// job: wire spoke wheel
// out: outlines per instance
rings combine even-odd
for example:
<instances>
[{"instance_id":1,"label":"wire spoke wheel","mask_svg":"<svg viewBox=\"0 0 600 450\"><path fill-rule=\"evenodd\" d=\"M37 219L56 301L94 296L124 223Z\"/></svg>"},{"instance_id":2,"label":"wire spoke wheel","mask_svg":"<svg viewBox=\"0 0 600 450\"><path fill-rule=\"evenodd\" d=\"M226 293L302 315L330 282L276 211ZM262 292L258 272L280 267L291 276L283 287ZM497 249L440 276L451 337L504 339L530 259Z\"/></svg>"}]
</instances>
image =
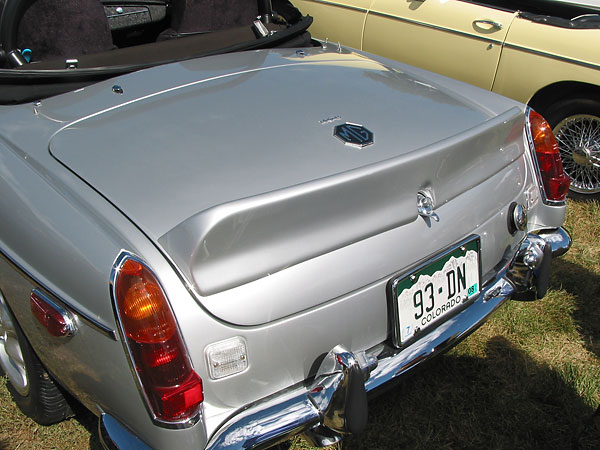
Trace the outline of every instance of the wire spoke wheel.
<instances>
[{"instance_id":1,"label":"wire spoke wheel","mask_svg":"<svg viewBox=\"0 0 600 450\"><path fill-rule=\"evenodd\" d=\"M0 366L8 378L10 383L18 393L24 396L28 394L29 390L29 382L26 369L26 365L13 321L11 318L7 305L2 296L0 294Z\"/></svg>"},{"instance_id":2,"label":"wire spoke wheel","mask_svg":"<svg viewBox=\"0 0 600 450\"><path fill-rule=\"evenodd\" d=\"M577 114L565 118L553 128L559 147L565 172L571 177L571 190L578 193L591 194L600 192L600 118L594 115L586 114Z\"/></svg>"}]
</instances>

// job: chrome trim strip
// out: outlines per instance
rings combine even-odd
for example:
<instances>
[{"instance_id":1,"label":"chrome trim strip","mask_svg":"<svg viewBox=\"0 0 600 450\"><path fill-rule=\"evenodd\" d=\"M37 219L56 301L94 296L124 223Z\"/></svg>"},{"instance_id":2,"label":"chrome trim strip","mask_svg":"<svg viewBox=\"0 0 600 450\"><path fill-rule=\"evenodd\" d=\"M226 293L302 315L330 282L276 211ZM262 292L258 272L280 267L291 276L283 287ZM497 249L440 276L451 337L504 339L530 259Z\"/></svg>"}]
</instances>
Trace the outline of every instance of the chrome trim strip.
<instances>
[{"instance_id":1,"label":"chrome trim strip","mask_svg":"<svg viewBox=\"0 0 600 450\"><path fill-rule=\"evenodd\" d=\"M355 6L336 3L336 2L324 0L310 0L315 3L327 4L325 5L335 6L346 9L351 10L367 13L368 9L363 8Z\"/></svg>"},{"instance_id":2,"label":"chrome trim strip","mask_svg":"<svg viewBox=\"0 0 600 450\"><path fill-rule=\"evenodd\" d=\"M39 289L46 296L76 316L92 328L109 338L115 341L118 340L116 331L110 327L82 312L78 309L69 304L37 280L36 278L10 257L0 248L0 257L4 260L17 272L24 278Z\"/></svg>"},{"instance_id":3,"label":"chrome trim strip","mask_svg":"<svg viewBox=\"0 0 600 450\"><path fill-rule=\"evenodd\" d=\"M367 13L374 15L399 21L432 29L442 31L461 36L466 37L472 38L478 40L488 43L502 45L503 41L495 39L486 38L479 35L451 29L423 22L400 17L382 12L374 11L372 10Z\"/></svg>"},{"instance_id":4,"label":"chrome trim strip","mask_svg":"<svg viewBox=\"0 0 600 450\"><path fill-rule=\"evenodd\" d=\"M513 44L508 43L504 43L504 47L525 52L539 56L546 57L560 61L569 63L584 67L593 69L597 70L600 69L600 65L591 63L584 62L576 60L570 58L552 54L545 52Z\"/></svg>"}]
</instances>

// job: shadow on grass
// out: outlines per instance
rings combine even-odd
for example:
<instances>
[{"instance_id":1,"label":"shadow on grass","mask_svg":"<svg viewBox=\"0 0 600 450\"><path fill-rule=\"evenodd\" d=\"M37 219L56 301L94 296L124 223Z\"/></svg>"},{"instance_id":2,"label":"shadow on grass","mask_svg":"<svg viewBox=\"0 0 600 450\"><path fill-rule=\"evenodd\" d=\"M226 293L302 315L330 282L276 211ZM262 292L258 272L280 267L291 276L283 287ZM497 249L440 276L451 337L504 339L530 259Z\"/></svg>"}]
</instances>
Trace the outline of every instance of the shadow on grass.
<instances>
[{"instance_id":1,"label":"shadow on grass","mask_svg":"<svg viewBox=\"0 0 600 450\"><path fill-rule=\"evenodd\" d=\"M361 436L349 438L342 443L343 450L436 449L552 449L587 450L600 448L600 415L594 415L594 409L585 404L572 387L566 384L556 372L537 364L503 337L495 337L488 342L485 358L467 356L445 355L428 365L416 375L371 401L369 421L366 431Z\"/></svg>"},{"instance_id":2,"label":"shadow on grass","mask_svg":"<svg viewBox=\"0 0 600 450\"><path fill-rule=\"evenodd\" d=\"M98 425L98 418L92 413L79 403L78 405L73 408L75 414L74 419L78 422L90 433L89 448L91 450L104 450L99 438Z\"/></svg>"},{"instance_id":3,"label":"shadow on grass","mask_svg":"<svg viewBox=\"0 0 600 450\"><path fill-rule=\"evenodd\" d=\"M568 199L571 200L580 202L599 201L600 201L600 193L592 194L580 194L570 191L569 191L568 195Z\"/></svg>"},{"instance_id":4,"label":"shadow on grass","mask_svg":"<svg viewBox=\"0 0 600 450\"><path fill-rule=\"evenodd\" d=\"M600 277L582 266L561 258L552 261L553 266L550 287L556 290L563 289L575 298L575 302L576 308L573 312L573 319L578 327L584 339L584 344L588 350L600 357Z\"/></svg>"}]
</instances>

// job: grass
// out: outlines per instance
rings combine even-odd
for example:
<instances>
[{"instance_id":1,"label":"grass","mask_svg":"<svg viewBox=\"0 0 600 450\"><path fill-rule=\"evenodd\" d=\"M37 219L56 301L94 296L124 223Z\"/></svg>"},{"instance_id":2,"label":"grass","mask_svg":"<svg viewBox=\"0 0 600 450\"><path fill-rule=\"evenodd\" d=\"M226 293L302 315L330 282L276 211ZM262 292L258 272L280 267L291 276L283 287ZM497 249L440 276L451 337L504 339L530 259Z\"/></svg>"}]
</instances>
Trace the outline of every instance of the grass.
<instances>
[{"instance_id":1,"label":"grass","mask_svg":"<svg viewBox=\"0 0 600 450\"><path fill-rule=\"evenodd\" d=\"M74 449L92 449L97 450L101 449L96 436L90 432L91 426L95 426L96 421L90 413L86 412L73 419L50 426L41 426L22 414L12 401L3 378L0 387L0 450L29 450L52 449L61 450Z\"/></svg>"},{"instance_id":2,"label":"grass","mask_svg":"<svg viewBox=\"0 0 600 450\"><path fill-rule=\"evenodd\" d=\"M550 292L543 300L529 303L509 302L486 324L452 351L440 357L403 382L370 402L369 423L363 435L348 438L330 449L356 450L421 449L556 449L583 450L600 448L600 373L600 212L598 200L576 198L569 200L566 225L573 237L573 246L569 253L554 261ZM0 450L33 449L99 449L95 428L95 420L89 413L81 412L74 419L48 427L39 426L22 415L12 402L4 384L0 382ZM312 448L304 441L297 437L291 443L291 450L307 450Z\"/></svg>"}]
</instances>

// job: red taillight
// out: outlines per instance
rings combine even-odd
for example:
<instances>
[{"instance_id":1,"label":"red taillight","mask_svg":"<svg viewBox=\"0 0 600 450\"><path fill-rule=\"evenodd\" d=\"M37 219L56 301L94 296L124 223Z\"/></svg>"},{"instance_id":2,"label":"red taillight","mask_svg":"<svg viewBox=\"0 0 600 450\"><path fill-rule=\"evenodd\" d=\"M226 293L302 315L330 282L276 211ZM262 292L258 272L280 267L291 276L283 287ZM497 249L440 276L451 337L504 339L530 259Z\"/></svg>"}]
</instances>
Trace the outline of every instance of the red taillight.
<instances>
[{"instance_id":1,"label":"red taillight","mask_svg":"<svg viewBox=\"0 0 600 450\"><path fill-rule=\"evenodd\" d=\"M145 393L152 411L159 421L168 422L182 422L194 417L198 412L203 399L202 380L193 369L174 316L167 299L158 281L150 269L140 262L131 258L126 258L117 269L116 279L114 283L114 295L123 334L139 381Z\"/></svg>"},{"instance_id":2,"label":"red taillight","mask_svg":"<svg viewBox=\"0 0 600 450\"><path fill-rule=\"evenodd\" d=\"M534 149L539 169L539 173L547 200L556 202L560 202L564 201L567 195L570 183L570 179L564 172L558 145L550 126L541 115L530 109L529 112L529 133Z\"/></svg>"}]
</instances>

